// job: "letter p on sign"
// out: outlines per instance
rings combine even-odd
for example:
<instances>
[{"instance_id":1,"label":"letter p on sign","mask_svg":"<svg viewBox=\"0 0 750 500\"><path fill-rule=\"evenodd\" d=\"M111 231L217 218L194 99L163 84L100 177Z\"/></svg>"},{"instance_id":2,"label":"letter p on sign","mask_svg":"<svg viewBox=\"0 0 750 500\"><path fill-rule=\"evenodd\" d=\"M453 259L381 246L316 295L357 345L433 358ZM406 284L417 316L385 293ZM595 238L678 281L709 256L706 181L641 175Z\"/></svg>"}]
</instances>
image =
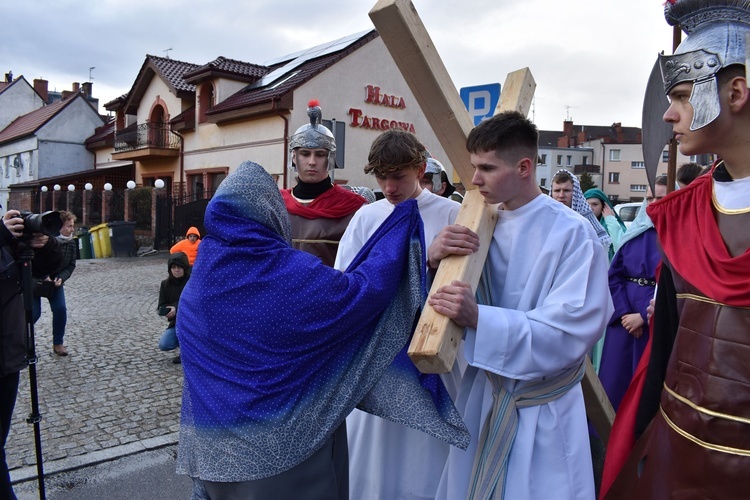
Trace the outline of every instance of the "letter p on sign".
<instances>
[{"instance_id":1,"label":"letter p on sign","mask_svg":"<svg viewBox=\"0 0 750 500\"><path fill-rule=\"evenodd\" d=\"M470 118L475 126L479 124L483 119L493 116L500 99L500 91L501 87L499 83L469 87L460 88L460 96L466 107L469 113Z\"/></svg>"}]
</instances>

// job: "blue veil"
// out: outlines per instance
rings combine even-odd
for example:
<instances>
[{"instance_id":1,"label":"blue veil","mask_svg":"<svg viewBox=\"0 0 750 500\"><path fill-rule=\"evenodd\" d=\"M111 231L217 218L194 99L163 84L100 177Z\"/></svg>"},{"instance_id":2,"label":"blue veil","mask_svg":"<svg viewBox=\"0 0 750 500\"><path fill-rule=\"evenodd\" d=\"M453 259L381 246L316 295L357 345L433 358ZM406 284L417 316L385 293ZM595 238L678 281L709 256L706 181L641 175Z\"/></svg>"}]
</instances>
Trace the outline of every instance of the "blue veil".
<instances>
[{"instance_id":1,"label":"blue veil","mask_svg":"<svg viewBox=\"0 0 750 500\"><path fill-rule=\"evenodd\" d=\"M363 409L413 427L460 447L468 446L468 432L437 376L422 376L404 354L418 312L425 300L424 233L415 200L400 204L366 244L345 274L324 265L317 257L291 248L288 216L276 184L260 165L247 161L223 181L207 208L205 219L206 232L190 279L181 296L177 329L185 375L177 471L210 481L233 482L259 479L281 473L304 461L324 443L359 402ZM399 405L393 391L409 395L408 412ZM377 396L391 392L389 402Z\"/></svg>"}]
</instances>

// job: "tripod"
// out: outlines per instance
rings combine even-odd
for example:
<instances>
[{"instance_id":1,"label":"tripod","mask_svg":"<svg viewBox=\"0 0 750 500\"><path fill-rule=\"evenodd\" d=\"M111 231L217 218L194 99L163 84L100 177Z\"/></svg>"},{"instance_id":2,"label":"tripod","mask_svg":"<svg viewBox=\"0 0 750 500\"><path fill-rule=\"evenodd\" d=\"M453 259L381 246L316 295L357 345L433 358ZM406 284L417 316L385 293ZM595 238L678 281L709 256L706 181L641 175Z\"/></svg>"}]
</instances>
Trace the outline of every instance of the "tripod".
<instances>
[{"instance_id":1,"label":"tripod","mask_svg":"<svg viewBox=\"0 0 750 500\"><path fill-rule=\"evenodd\" d=\"M34 250L23 243L20 254L21 274L26 325L27 347L26 361L29 367L29 376L31 399L31 412L26 421L34 426L35 449L37 467L39 496L40 500L46 500L44 480L43 459L40 428L41 416L39 410L37 386L36 365L38 360L35 348L35 339L33 315L33 298L34 282L32 278L32 263L34 256Z\"/></svg>"}]
</instances>

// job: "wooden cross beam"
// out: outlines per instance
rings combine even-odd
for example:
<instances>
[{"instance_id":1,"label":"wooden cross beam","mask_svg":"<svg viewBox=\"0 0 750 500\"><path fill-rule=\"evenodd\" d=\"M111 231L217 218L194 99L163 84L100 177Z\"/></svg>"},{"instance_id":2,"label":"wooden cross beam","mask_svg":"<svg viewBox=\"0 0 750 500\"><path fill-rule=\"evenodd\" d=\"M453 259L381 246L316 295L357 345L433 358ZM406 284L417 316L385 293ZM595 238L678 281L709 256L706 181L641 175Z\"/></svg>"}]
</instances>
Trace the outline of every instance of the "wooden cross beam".
<instances>
[{"instance_id":1,"label":"wooden cross beam","mask_svg":"<svg viewBox=\"0 0 750 500\"><path fill-rule=\"evenodd\" d=\"M473 171L465 145L473 124L447 71L411 1L407 0L379 0L368 14L420 106L452 165L468 189L455 223L468 227L480 237L480 250L469 256L450 256L441 262L429 293L455 280L469 283L475 293L489 249L497 218L497 206L487 204L471 182ZM447 373L452 368L464 330L447 317L437 313L426 303L407 353L422 373ZM583 386L588 413L595 427L606 444L614 417L611 405L591 364L589 359ZM527 116L536 85L529 69L525 68L508 74L501 93L499 111L516 110Z\"/></svg>"}]
</instances>

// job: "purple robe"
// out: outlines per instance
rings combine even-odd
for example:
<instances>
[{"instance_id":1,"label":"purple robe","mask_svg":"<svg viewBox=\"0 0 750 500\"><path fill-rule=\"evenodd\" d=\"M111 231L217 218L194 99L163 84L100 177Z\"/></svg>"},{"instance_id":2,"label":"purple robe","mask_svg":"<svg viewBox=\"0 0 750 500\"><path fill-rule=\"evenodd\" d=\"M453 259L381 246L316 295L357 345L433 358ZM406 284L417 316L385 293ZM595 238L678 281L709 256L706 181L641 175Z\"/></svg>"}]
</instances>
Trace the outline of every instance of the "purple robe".
<instances>
[{"instance_id":1,"label":"purple robe","mask_svg":"<svg viewBox=\"0 0 750 500\"><path fill-rule=\"evenodd\" d=\"M629 385L649 337L647 318L647 308L650 301L654 296L655 287L652 283L643 286L627 278L645 278L653 283L657 266L660 260L656 240L656 232L652 227L641 234L626 242L616 253L610 265L609 273L609 285L615 311L607 327L599 374L603 386L616 412ZM643 326L644 332L638 340L621 325L621 316L635 312L640 313L645 322Z\"/></svg>"}]
</instances>

